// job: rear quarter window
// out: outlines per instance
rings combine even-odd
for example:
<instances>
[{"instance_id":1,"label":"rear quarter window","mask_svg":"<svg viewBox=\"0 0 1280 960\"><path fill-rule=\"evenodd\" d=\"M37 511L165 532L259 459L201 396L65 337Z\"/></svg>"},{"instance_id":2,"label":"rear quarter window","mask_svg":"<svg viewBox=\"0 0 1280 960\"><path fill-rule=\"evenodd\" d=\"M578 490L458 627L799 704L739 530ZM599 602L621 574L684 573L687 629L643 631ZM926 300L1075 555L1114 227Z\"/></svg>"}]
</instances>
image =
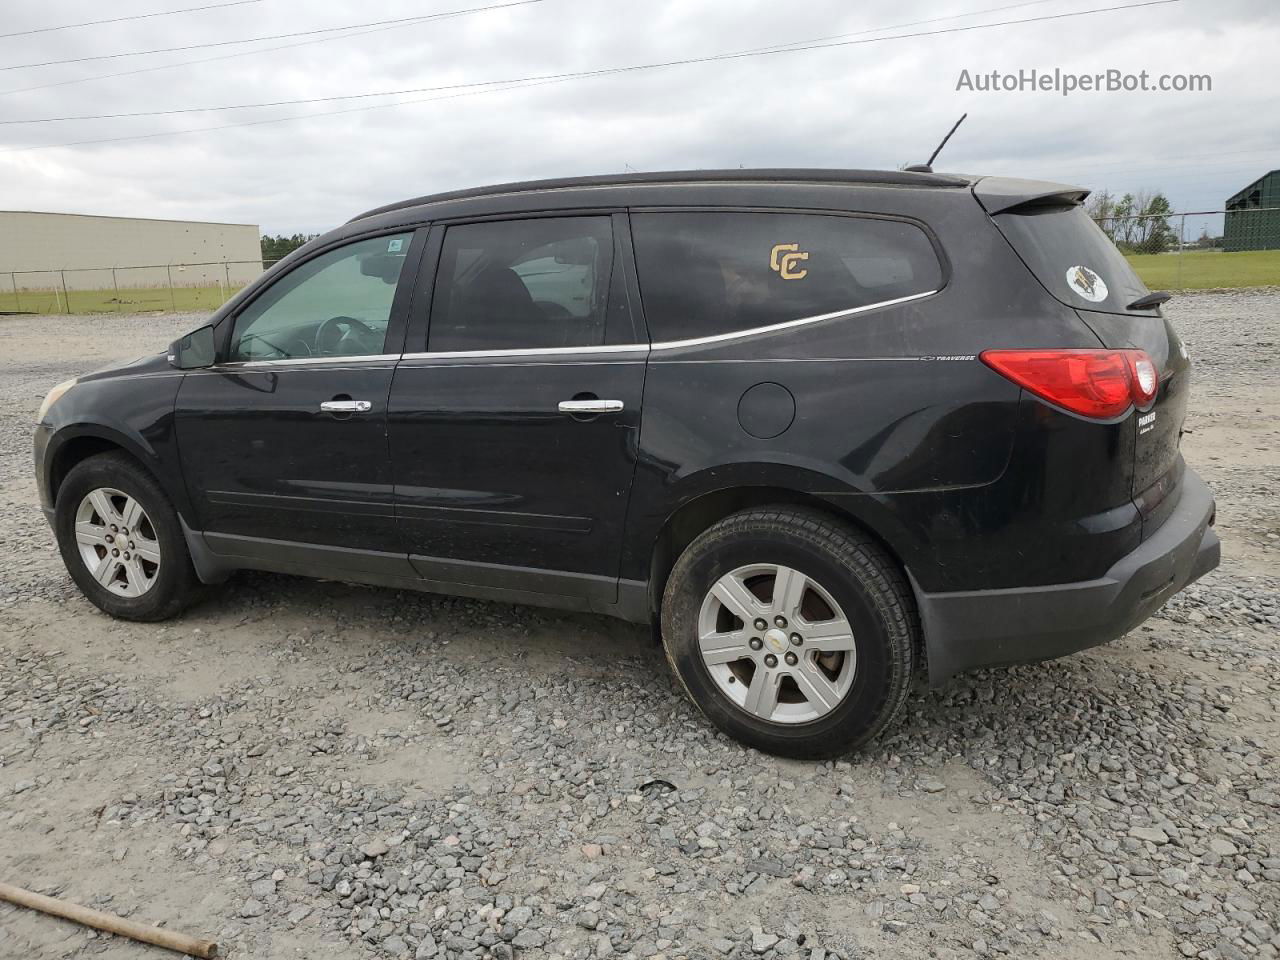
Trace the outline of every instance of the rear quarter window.
<instances>
[{"instance_id":1,"label":"rear quarter window","mask_svg":"<svg viewBox=\"0 0 1280 960\"><path fill-rule=\"evenodd\" d=\"M655 212L633 214L632 227L642 298L651 335L655 341L673 341L730 333L854 309L940 289L943 270L929 237L912 223L863 217L812 214L725 212Z\"/></svg>"},{"instance_id":2,"label":"rear quarter window","mask_svg":"<svg viewBox=\"0 0 1280 960\"><path fill-rule=\"evenodd\" d=\"M1029 207L997 214L993 219L1011 245L1044 286L1056 299L1075 308L1125 314L1127 305L1150 292L1109 237L1090 219L1082 206L1055 204Z\"/></svg>"}]
</instances>

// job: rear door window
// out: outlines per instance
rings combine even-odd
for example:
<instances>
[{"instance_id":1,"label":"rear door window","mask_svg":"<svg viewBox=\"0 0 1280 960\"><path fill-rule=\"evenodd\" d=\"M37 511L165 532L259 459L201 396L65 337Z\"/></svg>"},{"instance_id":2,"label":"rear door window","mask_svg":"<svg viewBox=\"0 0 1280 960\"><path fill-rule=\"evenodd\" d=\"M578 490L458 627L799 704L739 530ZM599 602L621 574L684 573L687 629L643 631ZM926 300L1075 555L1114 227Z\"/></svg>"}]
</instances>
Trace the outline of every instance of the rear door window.
<instances>
[{"instance_id":1,"label":"rear door window","mask_svg":"<svg viewBox=\"0 0 1280 960\"><path fill-rule=\"evenodd\" d=\"M997 214L993 219L1006 238L1043 285L1057 299L1074 308L1124 314L1128 304L1150 293L1113 242L1090 218L1082 206L1053 204L1020 208Z\"/></svg>"},{"instance_id":2,"label":"rear door window","mask_svg":"<svg viewBox=\"0 0 1280 960\"><path fill-rule=\"evenodd\" d=\"M427 349L432 352L507 350L586 347L604 344L613 256L613 237L610 217L596 216L496 221L450 226L445 234L432 302Z\"/></svg>"},{"instance_id":3,"label":"rear door window","mask_svg":"<svg viewBox=\"0 0 1280 960\"><path fill-rule=\"evenodd\" d=\"M929 237L918 226L900 221L851 216L728 212L637 212L631 219L645 317L655 341L672 341L729 333L854 309L940 289L943 270Z\"/></svg>"}]
</instances>

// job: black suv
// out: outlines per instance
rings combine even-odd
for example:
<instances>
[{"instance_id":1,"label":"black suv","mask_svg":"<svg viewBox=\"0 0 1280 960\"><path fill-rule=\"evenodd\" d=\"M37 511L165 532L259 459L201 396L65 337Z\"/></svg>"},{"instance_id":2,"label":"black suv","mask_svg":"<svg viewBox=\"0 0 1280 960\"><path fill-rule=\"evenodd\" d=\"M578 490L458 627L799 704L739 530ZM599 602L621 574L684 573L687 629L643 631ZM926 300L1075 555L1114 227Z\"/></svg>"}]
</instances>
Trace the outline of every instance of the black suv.
<instances>
[{"instance_id":1,"label":"black suv","mask_svg":"<svg viewBox=\"0 0 1280 960\"><path fill-rule=\"evenodd\" d=\"M965 668L1057 657L1118 637L1219 561L1212 494L1178 453L1190 379L1187 353L1152 295L1081 207L1086 190L1042 182L910 172L729 170L530 182L425 197L373 210L288 256L162 355L58 385L45 401L34 441L39 490L70 575L93 602L114 616L147 621L173 616L205 585L244 567L598 612L659 625L673 671L708 719L733 736L766 750L800 757L834 756L872 739L898 712L917 666L936 683Z\"/></svg>"}]
</instances>

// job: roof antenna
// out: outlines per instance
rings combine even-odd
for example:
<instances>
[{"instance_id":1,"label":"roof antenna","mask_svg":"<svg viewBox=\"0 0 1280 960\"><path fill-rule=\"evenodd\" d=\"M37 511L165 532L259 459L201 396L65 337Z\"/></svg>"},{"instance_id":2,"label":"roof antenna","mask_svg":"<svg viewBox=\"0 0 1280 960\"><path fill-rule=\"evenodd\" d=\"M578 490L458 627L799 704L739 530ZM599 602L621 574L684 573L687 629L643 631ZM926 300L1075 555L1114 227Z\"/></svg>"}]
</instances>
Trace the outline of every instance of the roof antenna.
<instances>
[{"instance_id":1,"label":"roof antenna","mask_svg":"<svg viewBox=\"0 0 1280 960\"><path fill-rule=\"evenodd\" d=\"M932 173L933 169L932 164L955 132L961 124L967 117L967 112L960 117L942 140L929 158L927 162L923 164L908 164L903 169L909 172L915 172Z\"/></svg>"}]
</instances>

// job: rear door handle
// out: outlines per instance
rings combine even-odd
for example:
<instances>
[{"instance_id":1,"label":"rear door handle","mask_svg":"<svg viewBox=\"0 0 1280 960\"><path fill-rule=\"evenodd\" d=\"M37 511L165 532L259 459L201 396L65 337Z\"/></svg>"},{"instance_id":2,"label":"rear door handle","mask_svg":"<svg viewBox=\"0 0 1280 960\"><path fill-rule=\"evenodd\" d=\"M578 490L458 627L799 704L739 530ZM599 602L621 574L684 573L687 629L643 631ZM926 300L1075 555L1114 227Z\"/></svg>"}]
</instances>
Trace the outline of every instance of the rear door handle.
<instances>
[{"instance_id":1,"label":"rear door handle","mask_svg":"<svg viewBox=\"0 0 1280 960\"><path fill-rule=\"evenodd\" d=\"M372 402L363 400L331 400L320 403L321 412L343 414L366 413L372 409Z\"/></svg>"},{"instance_id":2,"label":"rear door handle","mask_svg":"<svg viewBox=\"0 0 1280 960\"><path fill-rule=\"evenodd\" d=\"M624 402L619 400L583 399L585 400L575 400L561 401L558 406L559 412L570 414L597 414L621 412L624 408Z\"/></svg>"}]
</instances>

